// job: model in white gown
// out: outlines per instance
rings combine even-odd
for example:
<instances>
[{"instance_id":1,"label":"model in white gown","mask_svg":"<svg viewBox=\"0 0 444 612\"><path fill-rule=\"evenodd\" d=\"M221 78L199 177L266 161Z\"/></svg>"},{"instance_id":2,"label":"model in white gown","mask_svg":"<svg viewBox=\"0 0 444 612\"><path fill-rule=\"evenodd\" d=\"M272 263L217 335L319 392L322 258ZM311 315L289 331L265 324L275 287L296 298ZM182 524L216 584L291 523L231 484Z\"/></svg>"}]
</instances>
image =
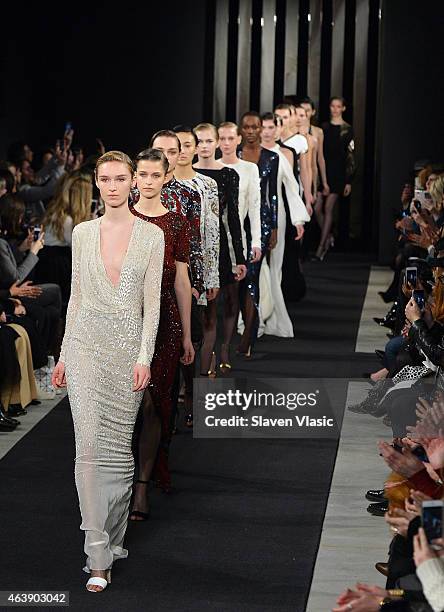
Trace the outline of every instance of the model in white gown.
<instances>
[{"instance_id":1,"label":"model in white gown","mask_svg":"<svg viewBox=\"0 0 444 612\"><path fill-rule=\"evenodd\" d=\"M292 167L278 145L269 150L277 151L279 155L278 186L278 230L276 247L270 253L270 265L264 260L261 271L260 280L260 310L261 318L259 332L280 337L294 337L293 326L286 307L281 288L283 259L285 249L286 215L282 191L284 186L292 224L296 226L310 221L310 217L299 193L299 186L294 176ZM295 267L299 262L294 262Z\"/></svg>"},{"instance_id":2,"label":"model in white gown","mask_svg":"<svg viewBox=\"0 0 444 612\"><path fill-rule=\"evenodd\" d=\"M74 229L72 249L73 264L72 289L67 315L66 329L60 359L65 365L66 379L74 426L76 450L75 467L75 478L82 518L81 529L85 531L86 571L110 568L114 560L128 556L123 544L126 530L134 467L131 445L134 426L143 391L133 392L133 370L135 363L149 367L153 354L159 318L160 296L164 250L163 232L156 226L135 217L131 235L117 286L112 283L106 271L100 248L100 219L82 223Z\"/></svg>"}]
</instances>

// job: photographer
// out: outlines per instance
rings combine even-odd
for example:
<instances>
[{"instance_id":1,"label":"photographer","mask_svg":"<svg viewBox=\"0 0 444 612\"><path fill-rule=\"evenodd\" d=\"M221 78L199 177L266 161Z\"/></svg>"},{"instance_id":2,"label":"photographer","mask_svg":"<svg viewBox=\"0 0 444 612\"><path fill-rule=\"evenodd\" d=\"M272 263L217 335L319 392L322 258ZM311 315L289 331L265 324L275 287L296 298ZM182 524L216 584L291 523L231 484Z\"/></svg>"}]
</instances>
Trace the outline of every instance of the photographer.
<instances>
[{"instance_id":1,"label":"photographer","mask_svg":"<svg viewBox=\"0 0 444 612\"><path fill-rule=\"evenodd\" d=\"M68 149L66 146L62 149L57 143L54 155L40 171L38 176L36 176L29 160L30 159L23 159L20 166L21 176L21 182L18 188L19 193L26 205L26 220L29 222L41 222L45 213L45 208L44 201L48 200L53 197L56 191L59 179L64 175L68 156Z\"/></svg>"}]
</instances>

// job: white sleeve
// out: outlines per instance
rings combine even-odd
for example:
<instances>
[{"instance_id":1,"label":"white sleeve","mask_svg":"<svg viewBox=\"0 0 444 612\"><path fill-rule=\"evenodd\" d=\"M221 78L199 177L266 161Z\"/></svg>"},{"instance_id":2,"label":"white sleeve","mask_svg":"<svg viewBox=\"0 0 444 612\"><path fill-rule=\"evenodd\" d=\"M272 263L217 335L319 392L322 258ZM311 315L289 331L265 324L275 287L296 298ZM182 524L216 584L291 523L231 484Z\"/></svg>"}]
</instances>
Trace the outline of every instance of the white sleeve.
<instances>
[{"instance_id":1,"label":"white sleeve","mask_svg":"<svg viewBox=\"0 0 444 612\"><path fill-rule=\"evenodd\" d=\"M419 565L416 570L417 575L421 582L424 594L434 612L442 612L444 609L444 564L442 560L438 558L431 558L433 559L428 559Z\"/></svg>"},{"instance_id":2,"label":"white sleeve","mask_svg":"<svg viewBox=\"0 0 444 612\"><path fill-rule=\"evenodd\" d=\"M299 186L294 176L291 166L286 157L280 153L279 158L282 169L282 178L286 193L289 209L292 225L300 225L310 221L310 217L302 200L299 193Z\"/></svg>"},{"instance_id":3,"label":"white sleeve","mask_svg":"<svg viewBox=\"0 0 444 612\"><path fill-rule=\"evenodd\" d=\"M261 193L259 169L256 164L251 164L251 168L249 171L247 196L248 212L250 223L252 241L251 246L261 249L261 222L260 218L261 200Z\"/></svg>"}]
</instances>

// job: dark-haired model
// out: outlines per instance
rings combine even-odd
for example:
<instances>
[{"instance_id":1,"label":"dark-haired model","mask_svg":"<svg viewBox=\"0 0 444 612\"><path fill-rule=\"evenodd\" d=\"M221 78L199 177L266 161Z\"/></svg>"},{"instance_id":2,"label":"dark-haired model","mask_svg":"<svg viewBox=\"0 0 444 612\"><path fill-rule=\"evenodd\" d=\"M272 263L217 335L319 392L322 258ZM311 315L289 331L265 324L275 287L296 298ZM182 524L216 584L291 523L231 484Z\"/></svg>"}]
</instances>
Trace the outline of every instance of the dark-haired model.
<instances>
[{"instance_id":1,"label":"dark-haired model","mask_svg":"<svg viewBox=\"0 0 444 612\"><path fill-rule=\"evenodd\" d=\"M165 246L161 292L160 319L151 369L151 381L143 401L142 423L138 438L138 478L135 488L133 506L129 520L146 520L148 516L147 489L156 458L161 474L164 487L169 485L168 456L171 434L172 399L171 390L180 359L186 366L194 360L194 350L191 340L190 322L191 302L191 287L188 275L189 247L189 225L182 215L167 210L161 203L161 192L168 168L168 160L160 150L149 149L140 153L136 159L136 181L140 196L138 202L130 207L132 214L148 223L156 225L163 231Z\"/></svg>"},{"instance_id":2,"label":"dark-haired model","mask_svg":"<svg viewBox=\"0 0 444 612\"><path fill-rule=\"evenodd\" d=\"M249 260L247 267L247 275L241 291L241 306L244 329L238 349L238 353L249 357L257 337L259 325L259 280L262 261L269 249L275 248L277 241L278 200L277 187L277 182L279 163L279 157L277 152L267 150L261 146L262 121L260 116L257 112L249 111L242 116L240 124L242 139L242 144L239 150L239 157L244 160L258 164L260 178L261 200L261 258L257 261ZM251 248L251 235L248 240L248 252Z\"/></svg>"},{"instance_id":3,"label":"dark-haired model","mask_svg":"<svg viewBox=\"0 0 444 612\"><path fill-rule=\"evenodd\" d=\"M218 135L216 127L212 124L202 123L193 128L198 140L197 150L198 162L193 166L198 172L214 179L218 186L219 203L220 233L219 270L220 287L222 291L240 281L246 276L246 264L243 251L242 236L239 213L239 176L236 171L226 166L214 158L218 142ZM216 340L217 316L217 303L215 299L206 306L204 314L204 340L201 352L201 376L214 376L216 372L212 357ZM220 370L230 370L232 365L228 362L222 362ZM234 256L234 262L230 256L230 242Z\"/></svg>"},{"instance_id":4,"label":"dark-haired model","mask_svg":"<svg viewBox=\"0 0 444 612\"><path fill-rule=\"evenodd\" d=\"M321 228L321 236L315 258L322 261L328 250L334 242L331 230L333 222L333 213L335 204L340 196L346 197L350 195L352 182L355 169L354 152L354 138L352 126L344 121L343 114L346 109L344 98L335 97L330 100L330 121L323 124L322 128L324 133L324 153L329 193L324 198L320 197L316 200L315 211L316 217Z\"/></svg>"}]
</instances>

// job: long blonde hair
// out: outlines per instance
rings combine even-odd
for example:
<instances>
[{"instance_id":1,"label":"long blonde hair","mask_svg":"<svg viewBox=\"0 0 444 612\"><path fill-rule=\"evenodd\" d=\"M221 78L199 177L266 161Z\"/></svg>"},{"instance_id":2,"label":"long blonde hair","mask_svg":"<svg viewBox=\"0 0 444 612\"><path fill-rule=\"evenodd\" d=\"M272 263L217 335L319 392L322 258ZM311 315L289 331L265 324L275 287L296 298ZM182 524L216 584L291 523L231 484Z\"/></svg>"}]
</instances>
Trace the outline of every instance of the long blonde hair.
<instances>
[{"instance_id":1,"label":"long blonde hair","mask_svg":"<svg viewBox=\"0 0 444 612\"><path fill-rule=\"evenodd\" d=\"M432 183L429 188L429 192L435 204L435 208L440 211L441 211L443 207L444 191L444 174L440 174Z\"/></svg>"},{"instance_id":2,"label":"long blonde hair","mask_svg":"<svg viewBox=\"0 0 444 612\"><path fill-rule=\"evenodd\" d=\"M44 226L51 225L53 231L56 237L60 240L64 240L64 224L67 217L71 217L73 222L73 227L91 218L91 209L93 189L91 175L84 173L80 174L74 173L65 177L64 181L62 181L56 194L49 204L43 222Z\"/></svg>"}]
</instances>

